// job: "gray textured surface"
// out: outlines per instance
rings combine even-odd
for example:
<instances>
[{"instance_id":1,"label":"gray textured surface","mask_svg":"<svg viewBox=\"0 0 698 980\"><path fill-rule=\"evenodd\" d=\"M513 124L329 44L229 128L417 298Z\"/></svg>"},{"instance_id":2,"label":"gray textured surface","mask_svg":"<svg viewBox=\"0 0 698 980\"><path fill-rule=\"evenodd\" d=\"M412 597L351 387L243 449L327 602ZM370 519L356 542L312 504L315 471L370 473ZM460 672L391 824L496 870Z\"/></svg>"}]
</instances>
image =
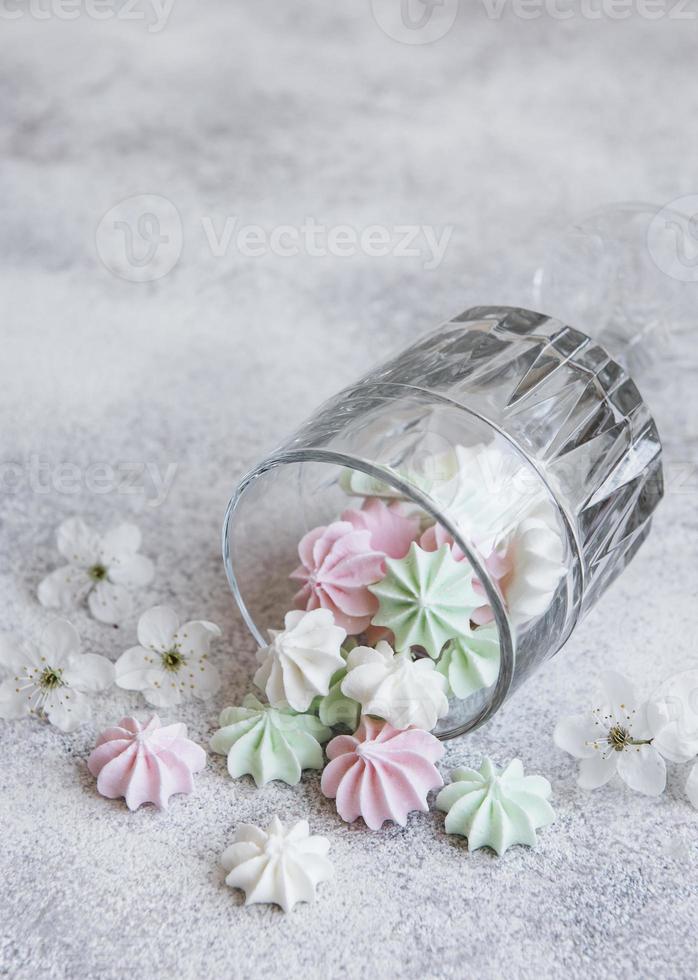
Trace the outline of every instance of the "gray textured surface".
<instances>
[{"instance_id":1,"label":"gray textured surface","mask_svg":"<svg viewBox=\"0 0 698 980\"><path fill-rule=\"evenodd\" d=\"M181 2L158 34L139 21L4 19L0 41L0 280L2 453L0 627L34 634L49 617L34 601L37 582L57 562L52 533L61 518L80 511L102 527L132 516L144 530L144 551L157 559L157 576L142 605L163 601L220 623L226 634L215 655L226 682L215 702L176 713L205 742L221 707L247 691L254 650L229 596L217 548L221 517L234 480L324 397L433 322L475 302L529 302L527 284L543 241L560 222L604 201L633 198L666 201L694 190L696 149L695 21L488 19L474 2L442 40L422 47L399 44L379 31L366 5L193 2ZM564 651L482 731L449 746L444 768L490 755L501 763L518 754L527 768L550 777L559 816L535 849L469 856L435 812L376 834L342 825L311 774L297 788L228 780L221 759L212 759L193 796L177 798L168 813L128 810L98 796L84 764L98 727L144 705L122 691L96 703L95 726L65 737L38 723L1 725L0 972L13 977L464 977L695 977L698 819L683 797L684 772L673 768L665 798L647 801L613 785L590 797L575 788L575 765L551 744L554 721L584 703L601 667L621 667L648 692L670 669L695 663L695 448L685 447L672 460L670 489L649 544ZM265 822L274 812L285 818L308 817L314 830L330 837L337 878L321 887L318 903L287 916L270 907L241 908L239 895L225 888L216 860L239 821ZM206 245L202 215L220 225L227 214L267 228L313 216L320 223L456 225L444 262L429 272L421 259L214 257ZM102 215L122 198L146 192L168 196L182 215L185 248L174 270L158 282L139 284L112 277L95 254L95 230ZM140 492L87 483L93 464L129 462L177 470L171 490L156 508L149 478ZM115 657L132 642L135 620L114 631L75 614L87 648ZM696 412L695 393L683 393L682 410Z\"/></svg>"}]
</instances>

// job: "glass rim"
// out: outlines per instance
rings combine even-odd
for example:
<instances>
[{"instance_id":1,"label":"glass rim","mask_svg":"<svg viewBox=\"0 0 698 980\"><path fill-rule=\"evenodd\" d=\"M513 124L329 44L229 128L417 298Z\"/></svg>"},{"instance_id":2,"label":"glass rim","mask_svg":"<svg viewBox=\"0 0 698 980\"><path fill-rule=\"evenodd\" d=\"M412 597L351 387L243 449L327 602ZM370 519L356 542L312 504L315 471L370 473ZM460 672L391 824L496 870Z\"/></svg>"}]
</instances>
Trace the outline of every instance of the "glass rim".
<instances>
[{"instance_id":1,"label":"glass rim","mask_svg":"<svg viewBox=\"0 0 698 980\"><path fill-rule=\"evenodd\" d=\"M484 588L487 599L492 609L500 646L500 663L498 677L486 703L470 721L438 735L443 742L479 728L504 704L513 679L516 659L516 635L500 592L480 558L476 549L450 519L438 510L427 495L389 468L378 463L348 454L321 448L306 448L297 450L281 450L271 454L240 480L228 504L222 525L222 555L229 586L248 629L260 647L266 646L266 641L249 611L241 591L234 568L230 542L230 535L236 509L249 486L259 478L279 466L296 463L315 462L337 466L361 472L394 488L426 512L452 536L456 544L463 552Z\"/></svg>"}]
</instances>

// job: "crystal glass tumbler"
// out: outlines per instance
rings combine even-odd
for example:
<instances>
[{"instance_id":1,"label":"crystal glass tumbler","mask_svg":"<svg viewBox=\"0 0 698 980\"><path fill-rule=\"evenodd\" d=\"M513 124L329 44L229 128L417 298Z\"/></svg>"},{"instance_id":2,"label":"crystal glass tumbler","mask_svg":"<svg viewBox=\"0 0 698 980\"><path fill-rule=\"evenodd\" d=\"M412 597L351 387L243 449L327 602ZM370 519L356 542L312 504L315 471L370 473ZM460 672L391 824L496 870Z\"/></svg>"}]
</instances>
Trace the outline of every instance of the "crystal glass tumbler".
<instances>
[{"instance_id":1,"label":"crystal glass tumbler","mask_svg":"<svg viewBox=\"0 0 698 980\"><path fill-rule=\"evenodd\" d=\"M299 586L287 577L298 565L298 542L309 530L332 523L348 508L361 506L361 499L377 497L403 515L418 516L423 532L418 544L429 552L447 546L453 559L470 563L478 604L467 627L444 646L436 667L449 678L450 710L434 730L442 739L460 735L487 720L522 682L560 649L579 621L631 559L649 531L652 514L662 495L661 446L656 426L634 382L603 348L570 325L523 308L475 307L443 325L326 402L281 448L271 454L241 481L230 502L223 526L224 560L232 591L248 626L259 644L267 643L267 629L281 627ZM413 598L422 613L423 597ZM417 646L414 656L427 655Z\"/></svg>"}]
</instances>

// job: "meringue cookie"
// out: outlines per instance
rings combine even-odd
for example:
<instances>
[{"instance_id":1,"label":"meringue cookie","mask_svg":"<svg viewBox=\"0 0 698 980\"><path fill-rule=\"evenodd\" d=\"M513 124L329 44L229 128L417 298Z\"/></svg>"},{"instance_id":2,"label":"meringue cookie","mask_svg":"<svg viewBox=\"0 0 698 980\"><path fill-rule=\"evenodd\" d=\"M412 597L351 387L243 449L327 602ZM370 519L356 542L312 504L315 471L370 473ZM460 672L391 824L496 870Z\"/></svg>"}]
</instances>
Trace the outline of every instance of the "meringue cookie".
<instances>
[{"instance_id":1,"label":"meringue cookie","mask_svg":"<svg viewBox=\"0 0 698 980\"><path fill-rule=\"evenodd\" d=\"M524 844L532 846L537 842L536 829L551 824L556 814L547 801L551 793L550 783L542 776L524 776L522 763L516 758L500 773L489 758L485 758L479 771L466 768L455 769L451 775L454 781L439 792L436 801L437 808L447 813L445 827L447 833L463 835L468 838L468 850L489 846L501 856L513 844Z\"/></svg>"},{"instance_id":2,"label":"meringue cookie","mask_svg":"<svg viewBox=\"0 0 698 980\"><path fill-rule=\"evenodd\" d=\"M407 556L400 560L386 559L387 573L381 582L369 588L379 601L379 610L373 618L373 625L388 627L395 636L397 650L402 651L413 646L422 646L433 659L437 659L445 643L468 631L472 613L479 603L472 584L472 570L468 562L454 560L447 544L433 552L428 552L413 543Z\"/></svg>"},{"instance_id":3,"label":"meringue cookie","mask_svg":"<svg viewBox=\"0 0 698 980\"><path fill-rule=\"evenodd\" d=\"M310 835L308 822L302 819L287 831L276 815L266 831L256 826L244 823L237 829L233 843L222 854L221 863L227 874L225 881L228 886L245 890L245 905L260 903L278 904L287 913L299 902L314 902L317 884L332 877L333 867L327 856L330 844L325 837Z\"/></svg>"},{"instance_id":4,"label":"meringue cookie","mask_svg":"<svg viewBox=\"0 0 698 980\"><path fill-rule=\"evenodd\" d=\"M421 524L415 515L405 516L396 506L388 506L379 498L370 498L365 500L360 510L348 509L341 514L341 520L348 522L357 530L369 530L371 547L382 554L395 559L403 558L407 553L411 544L419 534Z\"/></svg>"},{"instance_id":5,"label":"meringue cookie","mask_svg":"<svg viewBox=\"0 0 698 980\"><path fill-rule=\"evenodd\" d=\"M242 707L228 707L222 711L219 721L221 728L211 737L210 746L214 752L227 755L228 770L233 779L246 774L252 775L258 788L275 778L293 786L299 782L303 769L320 769L325 765L321 743L331 738L332 731L311 714L297 714L290 709L280 709L260 703L252 694L245 696Z\"/></svg>"},{"instance_id":6,"label":"meringue cookie","mask_svg":"<svg viewBox=\"0 0 698 980\"><path fill-rule=\"evenodd\" d=\"M345 629L335 625L332 612L326 609L316 609L308 612L292 611L285 615L285 630L269 632L272 640L269 646L258 651L257 658L260 665L254 676L254 683L265 692L270 703L276 707L290 705L295 711L304 712L309 708L314 698L328 694L332 679L336 672L344 667L344 659L341 654L341 646L346 636Z\"/></svg>"},{"instance_id":7,"label":"meringue cookie","mask_svg":"<svg viewBox=\"0 0 698 980\"><path fill-rule=\"evenodd\" d=\"M364 714L377 716L384 719L396 728L403 729L411 726L429 731L435 727L437 720L447 714L449 707L446 692L448 685L445 677L436 672L433 660L426 659L413 660L409 650L396 655L388 642L380 641L375 648L357 647L349 654L347 662L348 673L341 685L342 693L360 704Z\"/></svg>"},{"instance_id":8,"label":"meringue cookie","mask_svg":"<svg viewBox=\"0 0 698 980\"><path fill-rule=\"evenodd\" d=\"M361 816L370 829L379 829L385 820L392 820L404 827L408 813L414 810L428 812L427 797L429 791L443 786L443 780L433 763L445 753L440 741L428 732L418 729L399 730L387 723L364 717L353 736L339 735L327 745L328 764L323 772L321 783L322 792L329 798L336 798L337 811L343 820L351 823Z\"/></svg>"},{"instance_id":9,"label":"meringue cookie","mask_svg":"<svg viewBox=\"0 0 698 980\"><path fill-rule=\"evenodd\" d=\"M355 730L359 722L361 710L360 705L354 700L348 697L342 692L341 685L347 673L346 668L337 672L332 679L329 692L326 696L317 699L313 702L312 710L316 711L322 724L331 728L344 727L351 731Z\"/></svg>"},{"instance_id":10,"label":"meringue cookie","mask_svg":"<svg viewBox=\"0 0 698 980\"><path fill-rule=\"evenodd\" d=\"M144 727L134 717L125 717L115 726L107 729L100 735L87 763L89 771L97 778L97 789L103 795L111 799L123 796L129 809L134 810L144 803L152 803L161 808L167 808L170 796L179 793L190 793L193 789L192 774L203 769L206 762L206 753L200 746L186 737L187 728L182 722L162 727L157 715L153 715Z\"/></svg>"},{"instance_id":11,"label":"meringue cookie","mask_svg":"<svg viewBox=\"0 0 698 980\"><path fill-rule=\"evenodd\" d=\"M434 466L441 474L441 480L432 493L436 500L463 533L479 550L491 576L499 585L512 620L518 625L546 612L564 572L564 545L556 512L537 478L513 453L506 453L493 445L480 444L472 447L459 446L435 459ZM480 625L491 621L492 614L482 585L475 579L475 587L482 600L473 618ZM439 540L439 531L434 539L431 533L420 542L430 550ZM458 557L460 549L454 548L454 557Z\"/></svg>"},{"instance_id":12,"label":"meringue cookie","mask_svg":"<svg viewBox=\"0 0 698 980\"><path fill-rule=\"evenodd\" d=\"M564 545L553 508L549 503L543 502L529 513L504 540L499 547L510 563L510 570L499 583L512 621L516 624L524 623L545 613L551 603L564 572Z\"/></svg>"},{"instance_id":13,"label":"meringue cookie","mask_svg":"<svg viewBox=\"0 0 698 980\"><path fill-rule=\"evenodd\" d=\"M451 691L458 698L464 699L474 693L495 683L499 674L500 664L500 646L497 628L490 626L470 630L448 644L441 655L436 668L447 680Z\"/></svg>"},{"instance_id":14,"label":"meringue cookie","mask_svg":"<svg viewBox=\"0 0 698 980\"><path fill-rule=\"evenodd\" d=\"M514 452L505 452L493 443L471 446L457 445L447 452L433 457L430 466L438 476L431 489L431 495L463 532L467 539L473 542L484 556L490 554L499 539L514 529L531 510L547 500L539 481Z\"/></svg>"},{"instance_id":15,"label":"meringue cookie","mask_svg":"<svg viewBox=\"0 0 698 980\"><path fill-rule=\"evenodd\" d=\"M366 586L380 580L384 573L384 555L371 545L371 532L365 528L355 529L352 523L343 520L313 529L302 538L298 547L301 564L289 577L305 583L295 597L295 606L308 610L322 608L332 611L336 623L351 635L356 635L367 628L378 604Z\"/></svg>"}]
</instances>

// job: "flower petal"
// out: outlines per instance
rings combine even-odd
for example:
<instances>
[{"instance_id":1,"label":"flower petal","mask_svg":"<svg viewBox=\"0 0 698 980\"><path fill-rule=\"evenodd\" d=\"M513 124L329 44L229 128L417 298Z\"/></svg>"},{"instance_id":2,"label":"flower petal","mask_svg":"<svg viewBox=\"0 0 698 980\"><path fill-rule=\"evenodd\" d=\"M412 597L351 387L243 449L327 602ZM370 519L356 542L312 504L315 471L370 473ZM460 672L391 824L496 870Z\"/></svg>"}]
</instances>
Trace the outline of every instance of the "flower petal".
<instances>
[{"instance_id":1,"label":"flower petal","mask_svg":"<svg viewBox=\"0 0 698 980\"><path fill-rule=\"evenodd\" d=\"M152 581L154 574L154 565L150 559L140 554L130 554L113 561L108 565L108 577L111 582L120 584L131 590L146 586Z\"/></svg>"},{"instance_id":2,"label":"flower petal","mask_svg":"<svg viewBox=\"0 0 698 980\"><path fill-rule=\"evenodd\" d=\"M83 654L70 657L67 668L63 672L63 680L72 688L78 691L89 693L96 693L106 690L113 684L115 673L114 665L105 657L95 654Z\"/></svg>"},{"instance_id":3,"label":"flower petal","mask_svg":"<svg viewBox=\"0 0 698 980\"><path fill-rule=\"evenodd\" d=\"M141 646L147 649L153 649L159 652L166 652L172 649L175 641L175 635L179 626L179 619L175 611L170 607L162 605L152 607L142 614L138 623L138 639Z\"/></svg>"},{"instance_id":4,"label":"flower petal","mask_svg":"<svg viewBox=\"0 0 698 980\"><path fill-rule=\"evenodd\" d=\"M33 663L33 658L22 647L19 640L14 634L8 633L0 634L0 666L13 674L23 670L28 663Z\"/></svg>"},{"instance_id":5,"label":"flower petal","mask_svg":"<svg viewBox=\"0 0 698 980\"><path fill-rule=\"evenodd\" d=\"M143 691L151 687L158 676L157 667L152 653L140 646L136 646L127 650L119 657L114 666L115 670L115 682L118 687L128 690Z\"/></svg>"},{"instance_id":6,"label":"flower petal","mask_svg":"<svg viewBox=\"0 0 698 980\"><path fill-rule=\"evenodd\" d=\"M44 578L39 585L37 594L40 604L47 608L70 608L79 604L85 597L92 586L92 580L84 570L75 566L67 565L59 568Z\"/></svg>"},{"instance_id":7,"label":"flower petal","mask_svg":"<svg viewBox=\"0 0 698 980\"><path fill-rule=\"evenodd\" d=\"M618 752L610 752L606 757L598 750L591 758L583 758L580 762L577 782L582 789L592 790L598 788L608 782L616 772Z\"/></svg>"},{"instance_id":8,"label":"flower petal","mask_svg":"<svg viewBox=\"0 0 698 980\"><path fill-rule=\"evenodd\" d=\"M14 720L22 718L30 713L30 700L26 691L17 691L17 682L12 679L8 679L0 684L0 718L7 720Z\"/></svg>"},{"instance_id":9,"label":"flower petal","mask_svg":"<svg viewBox=\"0 0 698 980\"><path fill-rule=\"evenodd\" d=\"M177 630L175 638L184 656L200 656L209 652L211 642L222 635L220 628L214 623L206 621L190 621L185 623Z\"/></svg>"},{"instance_id":10,"label":"flower petal","mask_svg":"<svg viewBox=\"0 0 698 980\"><path fill-rule=\"evenodd\" d=\"M658 796L664 791L666 783L666 764L657 750L652 745L641 745L631 747L618 754L617 770L619 775L630 788L638 792L652 796Z\"/></svg>"},{"instance_id":11,"label":"flower petal","mask_svg":"<svg viewBox=\"0 0 698 980\"><path fill-rule=\"evenodd\" d=\"M61 523L56 532L57 546L59 551L70 564L85 569L98 563L100 556L100 537L80 518L74 517L68 519Z\"/></svg>"},{"instance_id":12,"label":"flower petal","mask_svg":"<svg viewBox=\"0 0 698 980\"><path fill-rule=\"evenodd\" d=\"M624 712L629 712L636 703L634 691L631 681L623 675L611 670L602 672L600 679L601 686L607 701L614 709L621 707Z\"/></svg>"},{"instance_id":13,"label":"flower petal","mask_svg":"<svg viewBox=\"0 0 698 980\"><path fill-rule=\"evenodd\" d=\"M105 623L116 625L122 622L129 616L132 606L131 596L124 586L105 580L98 583L88 596L88 604L91 612L95 619Z\"/></svg>"},{"instance_id":14,"label":"flower petal","mask_svg":"<svg viewBox=\"0 0 698 980\"><path fill-rule=\"evenodd\" d=\"M191 689L193 694L197 697L203 699L210 697L219 690L221 683L220 677L218 671L208 660L202 659L192 666L192 670L194 674L194 678L191 682Z\"/></svg>"},{"instance_id":15,"label":"flower petal","mask_svg":"<svg viewBox=\"0 0 698 980\"><path fill-rule=\"evenodd\" d=\"M569 716L560 720L556 726L553 735L554 741L557 746L577 758L581 759L593 757L597 752L590 743L599 736L599 729L589 712L577 715Z\"/></svg>"},{"instance_id":16,"label":"flower petal","mask_svg":"<svg viewBox=\"0 0 698 980\"><path fill-rule=\"evenodd\" d=\"M170 707L180 704L183 699L179 686L168 684L163 684L163 686L157 688L153 687L147 688L142 691L144 697L147 703L155 707L162 708Z\"/></svg>"},{"instance_id":17,"label":"flower petal","mask_svg":"<svg viewBox=\"0 0 698 980\"><path fill-rule=\"evenodd\" d=\"M689 761L698 754L698 668L674 674L663 682L653 696L647 707L648 722L650 734L654 736L653 744L664 757L674 762L681 763Z\"/></svg>"},{"instance_id":18,"label":"flower petal","mask_svg":"<svg viewBox=\"0 0 698 980\"><path fill-rule=\"evenodd\" d=\"M56 700L46 711L49 722L61 731L67 733L72 732L89 719L91 714L90 704L87 698L77 691L72 691L69 698L63 697Z\"/></svg>"},{"instance_id":19,"label":"flower petal","mask_svg":"<svg viewBox=\"0 0 698 980\"><path fill-rule=\"evenodd\" d=\"M112 562L122 557L130 556L139 550L141 542L141 533L138 527L131 523L123 523L108 531L101 539L100 558L105 565L110 566Z\"/></svg>"},{"instance_id":20,"label":"flower petal","mask_svg":"<svg viewBox=\"0 0 698 980\"><path fill-rule=\"evenodd\" d=\"M80 638L74 626L66 620L56 619L45 627L39 638L38 648L41 654L52 667L60 667L66 665L72 655L79 654L80 646Z\"/></svg>"}]
</instances>

